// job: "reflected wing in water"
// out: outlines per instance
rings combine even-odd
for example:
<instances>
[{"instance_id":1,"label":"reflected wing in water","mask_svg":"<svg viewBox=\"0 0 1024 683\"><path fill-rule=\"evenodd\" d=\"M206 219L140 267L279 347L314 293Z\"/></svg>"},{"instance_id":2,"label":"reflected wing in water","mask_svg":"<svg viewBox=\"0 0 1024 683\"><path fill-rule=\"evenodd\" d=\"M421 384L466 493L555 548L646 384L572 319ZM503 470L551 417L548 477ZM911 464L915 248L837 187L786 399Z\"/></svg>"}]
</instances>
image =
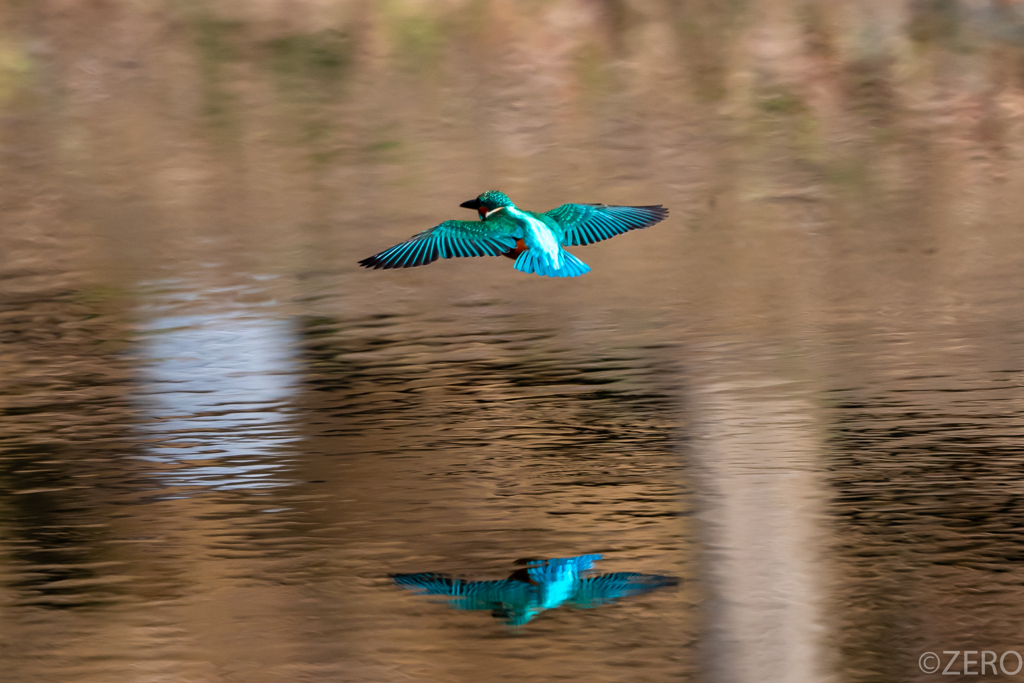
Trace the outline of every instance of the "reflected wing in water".
<instances>
[{"instance_id":1,"label":"reflected wing in water","mask_svg":"<svg viewBox=\"0 0 1024 683\"><path fill-rule=\"evenodd\" d=\"M446 602L452 607L461 610L490 610L493 615L512 625L520 625L526 623L537 613L538 591L535 586L525 582L513 579L486 581L467 581L436 573L418 573L414 574L397 574L390 576L397 585L414 590L423 595L440 595L453 597Z\"/></svg>"},{"instance_id":2,"label":"reflected wing in water","mask_svg":"<svg viewBox=\"0 0 1024 683\"><path fill-rule=\"evenodd\" d=\"M450 596L458 599L451 601L454 606L463 609L492 609L495 603L502 603L523 599L531 588L530 584L515 580L467 581L436 573L419 573L417 574L396 574L391 577L397 585L416 590L423 595L439 595Z\"/></svg>"},{"instance_id":3,"label":"reflected wing in water","mask_svg":"<svg viewBox=\"0 0 1024 683\"><path fill-rule=\"evenodd\" d=\"M605 574L582 580L569 602L574 607L589 608L611 603L621 598L636 596L664 587L679 585L679 580L675 577L627 572Z\"/></svg>"},{"instance_id":4,"label":"reflected wing in water","mask_svg":"<svg viewBox=\"0 0 1024 683\"><path fill-rule=\"evenodd\" d=\"M583 579L580 573L592 568L601 555L582 555L577 557L527 560L517 562L527 567L514 571L508 579L489 581L467 581L436 573L395 574L390 576L397 585L414 590L423 595L440 595L452 598L446 602L453 608L463 610L490 610L493 616L511 625L523 625L542 612L564 604L588 608L610 603L622 598L643 594L662 587L676 585L680 582L674 577L633 573L614 573Z\"/></svg>"}]
</instances>

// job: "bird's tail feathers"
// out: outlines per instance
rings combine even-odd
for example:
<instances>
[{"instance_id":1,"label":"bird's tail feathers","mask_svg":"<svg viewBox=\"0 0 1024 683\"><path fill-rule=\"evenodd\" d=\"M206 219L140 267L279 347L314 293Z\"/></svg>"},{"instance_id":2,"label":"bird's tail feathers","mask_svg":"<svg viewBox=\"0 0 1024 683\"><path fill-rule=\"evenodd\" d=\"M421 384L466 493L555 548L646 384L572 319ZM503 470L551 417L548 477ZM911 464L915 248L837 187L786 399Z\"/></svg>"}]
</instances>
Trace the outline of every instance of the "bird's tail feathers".
<instances>
[{"instance_id":1,"label":"bird's tail feathers","mask_svg":"<svg viewBox=\"0 0 1024 683\"><path fill-rule=\"evenodd\" d=\"M568 252L563 250L561 253L563 262L561 268L556 269L544 260L539 258L536 251L528 249L519 254L513 267L518 271L526 273L533 273L544 276L553 277L577 277L590 271L590 267Z\"/></svg>"}]
</instances>

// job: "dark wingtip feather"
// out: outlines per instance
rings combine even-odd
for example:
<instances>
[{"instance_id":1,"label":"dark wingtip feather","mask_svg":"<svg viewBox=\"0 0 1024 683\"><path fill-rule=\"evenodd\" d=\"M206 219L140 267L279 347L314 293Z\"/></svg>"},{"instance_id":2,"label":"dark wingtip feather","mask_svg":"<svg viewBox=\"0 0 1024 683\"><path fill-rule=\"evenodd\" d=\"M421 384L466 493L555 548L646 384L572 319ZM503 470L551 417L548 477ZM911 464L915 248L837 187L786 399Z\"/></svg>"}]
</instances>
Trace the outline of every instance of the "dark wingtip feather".
<instances>
[{"instance_id":1,"label":"dark wingtip feather","mask_svg":"<svg viewBox=\"0 0 1024 683\"><path fill-rule=\"evenodd\" d=\"M375 255L362 259L357 263L362 267L374 269L379 269L381 266Z\"/></svg>"},{"instance_id":2,"label":"dark wingtip feather","mask_svg":"<svg viewBox=\"0 0 1024 683\"><path fill-rule=\"evenodd\" d=\"M437 245L429 241L417 240L412 240L399 244L384 251L364 259L358 262L360 266L375 269L385 269L407 268L430 264L442 257L441 253Z\"/></svg>"},{"instance_id":3,"label":"dark wingtip feather","mask_svg":"<svg viewBox=\"0 0 1024 683\"><path fill-rule=\"evenodd\" d=\"M372 269L392 269L400 266L394 263L386 261L380 258L379 259L379 254L364 259L358 262L361 267Z\"/></svg>"},{"instance_id":4,"label":"dark wingtip feather","mask_svg":"<svg viewBox=\"0 0 1024 683\"><path fill-rule=\"evenodd\" d=\"M632 209L642 210L650 213L650 222L646 223L643 227L648 227L664 220L669 214L669 209L661 205L650 205L646 206L641 206L627 207Z\"/></svg>"}]
</instances>

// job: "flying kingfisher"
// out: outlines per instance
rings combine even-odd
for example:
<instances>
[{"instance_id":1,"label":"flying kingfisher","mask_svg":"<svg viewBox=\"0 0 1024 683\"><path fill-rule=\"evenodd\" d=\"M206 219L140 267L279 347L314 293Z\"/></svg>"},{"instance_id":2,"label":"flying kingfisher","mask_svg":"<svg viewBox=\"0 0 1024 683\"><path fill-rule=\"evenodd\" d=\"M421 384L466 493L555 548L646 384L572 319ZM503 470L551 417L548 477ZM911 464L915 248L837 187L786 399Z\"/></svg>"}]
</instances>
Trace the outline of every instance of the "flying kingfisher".
<instances>
[{"instance_id":1,"label":"flying kingfisher","mask_svg":"<svg viewBox=\"0 0 1024 683\"><path fill-rule=\"evenodd\" d=\"M486 191L475 199L464 202L459 206L479 211L480 221L449 220L418 234L399 244L359 262L364 267L378 269L405 268L429 264L441 258L488 256L506 256L515 260L514 268L518 271L552 277L575 277L589 272L591 268L562 247L589 245L635 229L646 228L663 220L669 213L662 205L642 206L611 206L600 204L564 204L545 213L536 213L520 209L501 191Z\"/></svg>"}]
</instances>

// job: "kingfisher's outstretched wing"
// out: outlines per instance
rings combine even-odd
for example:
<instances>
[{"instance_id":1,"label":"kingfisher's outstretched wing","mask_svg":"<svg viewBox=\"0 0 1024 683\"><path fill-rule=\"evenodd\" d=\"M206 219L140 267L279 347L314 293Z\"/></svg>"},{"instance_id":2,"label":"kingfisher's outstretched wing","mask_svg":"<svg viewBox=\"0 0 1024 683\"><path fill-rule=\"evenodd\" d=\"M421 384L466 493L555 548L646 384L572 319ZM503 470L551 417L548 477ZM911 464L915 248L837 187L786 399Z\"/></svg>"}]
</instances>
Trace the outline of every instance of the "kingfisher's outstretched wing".
<instances>
[{"instance_id":1,"label":"kingfisher's outstretched wing","mask_svg":"<svg viewBox=\"0 0 1024 683\"><path fill-rule=\"evenodd\" d=\"M360 261L359 264L367 268L382 269L405 268L429 264L441 258L488 256L500 256L516 246L516 239L511 235L515 225L497 221L467 221L449 220L420 233L397 245Z\"/></svg>"},{"instance_id":2,"label":"kingfisher's outstretched wing","mask_svg":"<svg viewBox=\"0 0 1024 683\"><path fill-rule=\"evenodd\" d=\"M561 244L568 246L586 245L605 240L632 230L645 228L664 220L669 210L660 205L644 206L611 206L600 204L564 204L544 214L556 222L562 228Z\"/></svg>"},{"instance_id":3,"label":"kingfisher's outstretched wing","mask_svg":"<svg viewBox=\"0 0 1024 683\"><path fill-rule=\"evenodd\" d=\"M655 590L662 587L678 585L679 580L674 577L627 572L605 574L582 580L573 596L569 601L574 606L587 608L609 603L621 598L635 596Z\"/></svg>"}]
</instances>

